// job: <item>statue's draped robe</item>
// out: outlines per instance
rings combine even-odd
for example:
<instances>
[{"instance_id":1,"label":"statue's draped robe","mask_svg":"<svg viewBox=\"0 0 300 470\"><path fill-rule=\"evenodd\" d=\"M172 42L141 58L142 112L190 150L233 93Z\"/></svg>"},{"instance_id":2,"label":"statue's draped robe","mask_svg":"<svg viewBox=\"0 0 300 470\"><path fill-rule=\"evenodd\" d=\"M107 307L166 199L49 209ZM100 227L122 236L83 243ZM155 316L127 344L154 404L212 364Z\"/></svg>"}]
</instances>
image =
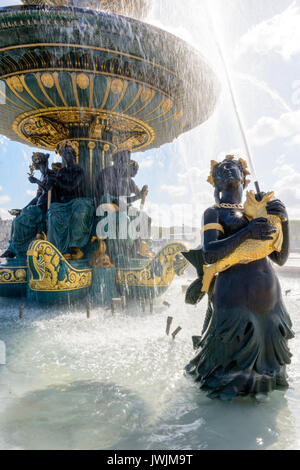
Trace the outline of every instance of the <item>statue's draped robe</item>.
<instances>
[{"instance_id":1,"label":"statue's draped robe","mask_svg":"<svg viewBox=\"0 0 300 470\"><path fill-rule=\"evenodd\" d=\"M122 264L122 261L127 259L130 255L135 241L129 236L128 231L130 220L127 214L127 206L119 208L118 212L110 212L102 211L102 215L97 218L97 235L101 238L107 236L106 242L108 255L114 264ZM100 200L100 206L108 204L115 204L116 200L115 196L108 194L104 194Z\"/></svg>"},{"instance_id":2,"label":"statue's draped robe","mask_svg":"<svg viewBox=\"0 0 300 470\"><path fill-rule=\"evenodd\" d=\"M135 240L130 236L129 225L132 221L128 214L128 200L132 194L137 194L138 189L133 179L128 176L129 169L128 162L103 169L99 176L97 187L97 205L101 205L107 203L111 203L115 204L119 207L119 211L109 216L105 215L101 216L98 222L104 221L105 216L108 221L110 217L114 217L116 227L115 236L107 238L107 249L111 260L115 263L121 262L127 258L132 256ZM133 218L139 217L139 211L136 210ZM151 219L148 225L148 232L151 233Z\"/></svg>"},{"instance_id":3,"label":"statue's draped robe","mask_svg":"<svg viewBox=\"0 0 300 470\"><path fill-rule=\"evenodd\" d=\"M239 395L245 395L271 391L287 386L286 367L291 361L291 355L287 343L293 336L291 321L283 303L278 280L269 260L265 259L244 265L235 265L226 271L219 274L210 297L212 309L209 316L209 324L203 337L196 355L185 369L212 398L231 399ZM231 217L230 225L223 226L225 230L224 239L247 225L248 221L243 218ZM195 251L191 259L196 268L199 260L198 277L202 278L202 259L199 252L198 260ZM270 308L262 308L259 299L268 297L270 296ZM196 294L201 296L199 285ZM264 263L262 269L260 263Z\"/></svg>"},{"instance_id":4,"label":"statue's draped robe","mask_svg":"<svg viewBox=\"0 0 300 470\"><path fill-rule=\"evenodd\" d=\"M77 164L70 168L62 168L57 175L57 179L60 184L55 186L59 203L58 201L51 204L48 212L47 221L48 240L62 253L66 254L70 248L84 248L89 242L93 227L94 217L94 205L92 199L83 197L84 191L84 177L83 170ZM79 182L74 188L74 180Z\"/></svg>"},{"instance_id":5,"label":"statue's draped robe","mask_svg":"<svg viewBox=\"0 0 300 470\"><path fill-rule=\"evenodd\" d=\"M26 257L27 251L30 243L35 239L37 234L42 233L45 229L45 221L47 209L48 194L48 190L39 190L35 199L26 207L22 210L20 214L13 220L12 224L9 247L9 250L14 253L19 257L23 258ZM42 181L45 185L47 182L48 176L53 176L54 174L53 170L48 170Z\"/></svg>"}]
</instances>

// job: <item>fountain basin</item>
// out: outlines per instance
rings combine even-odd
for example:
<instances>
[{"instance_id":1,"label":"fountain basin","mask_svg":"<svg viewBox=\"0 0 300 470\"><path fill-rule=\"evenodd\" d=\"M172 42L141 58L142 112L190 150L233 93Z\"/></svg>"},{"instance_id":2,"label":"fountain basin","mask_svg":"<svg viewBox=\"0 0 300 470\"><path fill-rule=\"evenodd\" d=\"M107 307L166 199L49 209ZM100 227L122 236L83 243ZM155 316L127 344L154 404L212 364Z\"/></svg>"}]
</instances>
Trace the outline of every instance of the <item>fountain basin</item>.
<instances>
[{"instance_id":1,"label":"fountain basin","mask_svg":"<svg viewBox=\"0 0 300 470\"><path fill-rule=\"evenodd\" d=\"M171 142L174 138L206 121L214 110L219 92L219 84L213 72L200 53L178 38L153 26L122 16L90 10L66 7L21 6L0 9L0 80L1 110L0 133L16 141L46 149L54 150L58 144L66 140L100 142L105 146L107 154L117 149L146 150Z\"/></svg>"},{"instance_id":2,"label":"fountain basin","mask_svg":"<svg viewBox=\"0 0 300 470\"><path fill-rule=\"evenodd\" d=\"M106 12L66 6L32 6L0 8L0 133L15 141L46 150L55 150L67 142L75 150L77 162L85 172L84 196L93 198L97 208L97 187L99 172L111 164L113 153L124 150L132 152L148 150L173 141L177 137L206 121L214 110L219 92L219 84L213 72L200 53L175 36L138 20ZM33 241L27 252L27 260L22 265L22 281L19 294L24 295L25 286L28 300L48 303L71 302L91 294L104 304L108 300L101 297L109 284L111 288L108 303L118 293L129 298L150 299L163 294L172 283L175 275L181 275L186 267L180 253L187 250L182 244L174 243L165 247L151 260L130 259L128 254L123 266L119 265L111 273L91 269L86 257L78 267L67 262L57 248L46 241ZM17 281L15 266L9 263L0 269L1 285L1 296L9 296ZM108 273L114 282L108 281Z\"/></svg>"}]
</instances>

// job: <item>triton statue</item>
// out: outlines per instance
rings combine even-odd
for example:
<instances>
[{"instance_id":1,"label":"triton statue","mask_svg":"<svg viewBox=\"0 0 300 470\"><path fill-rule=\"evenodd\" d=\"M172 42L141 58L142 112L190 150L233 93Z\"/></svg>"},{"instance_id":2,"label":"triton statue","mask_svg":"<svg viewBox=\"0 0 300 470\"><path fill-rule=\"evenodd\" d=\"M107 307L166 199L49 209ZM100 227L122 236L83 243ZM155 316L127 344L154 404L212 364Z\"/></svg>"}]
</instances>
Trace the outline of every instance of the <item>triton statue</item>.
<instances>
[{"instance_id":1,"label":"triton statue","mask_svg":"<svg viewBox=\"0 0 300 470\"><path fill-rule=\"evenodd\" d=\"M243 191L249 183L246 178L249 173L244 159L237 160L228 155L222 163L212 162L212 169L209 181L215 188L216 205L206 210L204 215L203 244L202 250L195 250L185 254L186 258L197 268L199 278L190 289L187 295L187 302L195 303L202 298L206 291L209 295L209 306L206 321L204 335L197 345L199 349L195 358L187 365L186 370L212 398L231 399L238 396L267 392L287 386L286 365L290 363L292 357L286 342L293 337L291 321L283 303L279 283L270 260L281 266L287 261L289 253L288 215L282 202L273 199L273 192L256 198L253 192L248 193L246 203L242 206Z\"/></svg>"}]
</instances>

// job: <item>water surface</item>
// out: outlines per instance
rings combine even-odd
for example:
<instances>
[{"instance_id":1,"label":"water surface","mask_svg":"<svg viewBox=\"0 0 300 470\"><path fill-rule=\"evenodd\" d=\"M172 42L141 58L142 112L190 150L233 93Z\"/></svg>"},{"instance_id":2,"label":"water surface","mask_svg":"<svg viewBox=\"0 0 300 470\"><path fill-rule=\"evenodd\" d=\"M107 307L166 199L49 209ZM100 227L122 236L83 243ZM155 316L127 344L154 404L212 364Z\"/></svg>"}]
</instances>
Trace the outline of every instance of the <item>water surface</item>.
<instances>
[{"instance_id":1,"label":"water surface","mask_svg":"<svg viewBox=\"0 0 300 470\"><path fill-rule=\"evenodd\" d=\"M188 280L177 280L164 298L157 301L153 314L132 309L127 314L121 313L113 315L108 311L95 308L89 321L83 306L74 311L67 308L62 310L26 306L24 318L18 319L19 301L2 301L0 307L0 338L7 343L7 366L0 366L0 449L203 449L299 449L300 413L299 319L300 295L300 280L282 278L283 291L292 289L286 300L297 337L290 343L294 356L289 372L291 386L287 392L273 392L265 402L243 401L228 403L210 400L183 373L184 366L193 355L191 336L200 333L206 302L196 308L185 305L180 286ZM167 315L174 316L173 329L180 325L183 329L174 342L164 334ZM161 303L166 299L172 306L168 308Z\"/></svg>"}]
</instances>

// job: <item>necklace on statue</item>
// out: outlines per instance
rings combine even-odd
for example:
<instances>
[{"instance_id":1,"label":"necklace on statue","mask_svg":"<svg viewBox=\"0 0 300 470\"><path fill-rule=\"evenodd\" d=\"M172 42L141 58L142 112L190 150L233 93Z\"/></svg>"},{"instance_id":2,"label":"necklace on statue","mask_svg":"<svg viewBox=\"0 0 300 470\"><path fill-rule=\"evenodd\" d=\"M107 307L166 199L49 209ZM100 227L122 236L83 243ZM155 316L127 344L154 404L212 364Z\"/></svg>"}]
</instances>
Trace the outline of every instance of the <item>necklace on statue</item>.
<instances>
[{"instance_id":1,"label":"necklace on statue","mask_svg":"<svg viewBox=\"0 0 300 470\"><path fill-rule=\"evenodd\" d=\"M241 204L234 204L226 203L222 203L218 205L219 208L228 209L234 209L243 210L244 208L245 207Z\"/></svg>"}]
</instances>

